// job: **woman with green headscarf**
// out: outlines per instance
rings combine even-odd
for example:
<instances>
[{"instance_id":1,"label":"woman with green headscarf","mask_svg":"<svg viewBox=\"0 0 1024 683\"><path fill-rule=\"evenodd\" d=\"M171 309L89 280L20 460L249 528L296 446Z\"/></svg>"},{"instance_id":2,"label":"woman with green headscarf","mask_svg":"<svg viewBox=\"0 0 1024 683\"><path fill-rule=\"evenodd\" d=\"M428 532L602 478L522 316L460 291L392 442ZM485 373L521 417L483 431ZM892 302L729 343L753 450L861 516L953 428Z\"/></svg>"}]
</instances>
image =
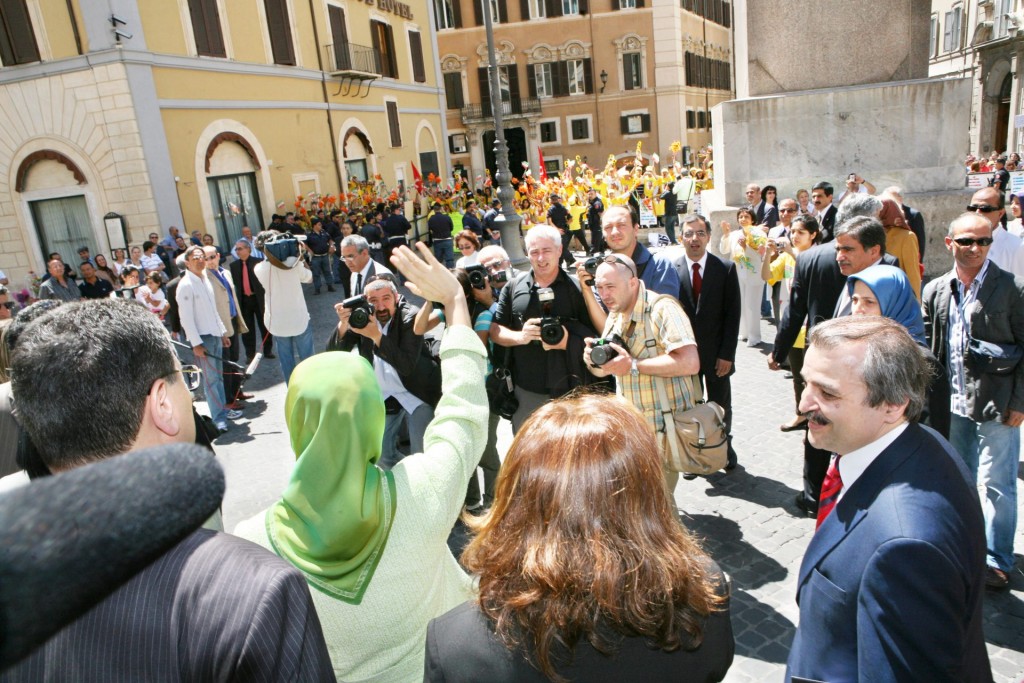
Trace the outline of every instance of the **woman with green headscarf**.
<instances>
[{"instance_id":1,"label":"woman with green headscarf","mask_svg":"<svg viewBox=\"0 0 1024 683\"><path fill-rule=\"evenodd\" d=\"M376 467L381 453L385 408L372 366L357 354L332 352L315 355L296 367L289 384L285 409L291 444L298 460L281 499L262 514L238 525L235 534L267 547L302 571L309 583L337 678L346 681L422 681L427 622L472 597L473 584L454 558L445 542L459 514L470 474L474 471L486 441L488 406L483 380L486 351L471 327L464 293L456 278L420 245L425 263L404 246L396 250L393 261L410 281L409 288L426 299L443 303L448 325L441 344L443 395L424 437L424 453L405 458L389 472Z\"/></svg>"}]
</instances>

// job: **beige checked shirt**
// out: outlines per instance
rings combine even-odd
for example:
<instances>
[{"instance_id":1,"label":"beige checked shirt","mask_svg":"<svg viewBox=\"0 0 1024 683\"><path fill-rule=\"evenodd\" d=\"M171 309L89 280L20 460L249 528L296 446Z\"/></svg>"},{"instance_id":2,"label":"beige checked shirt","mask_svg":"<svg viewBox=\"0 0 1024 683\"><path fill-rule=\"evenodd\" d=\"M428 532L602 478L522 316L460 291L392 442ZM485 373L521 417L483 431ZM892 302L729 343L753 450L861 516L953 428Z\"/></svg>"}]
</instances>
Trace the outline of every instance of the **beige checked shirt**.
<instances>
[{"instance_id":1,"label":"beige checked shirt","mask_svg":"<svg viewBox=\"0 0 1024 683\"><path fill-rule=\"evenodd\" d=\"M688 345L697 345L689 319L676 298L647 291L640 281L640 289L635 306L627 317L622 313L610 313L603 334L604 338L616 333L623 338L632 357L638 360L666 354ZM636 377L628 374L616 378L617 392L641 411L656 432L660 432L665 425L659 408L654 376L641 374ZM693 375L666 378L666 392L671 403L670 409L691 407L703 398L698 377ZM649 323L655 338L652 344L646 344L644 312L649 311ZM625 332L634 320L635 324L631 337L626 338Z\"/></svg>"}]
</instances>

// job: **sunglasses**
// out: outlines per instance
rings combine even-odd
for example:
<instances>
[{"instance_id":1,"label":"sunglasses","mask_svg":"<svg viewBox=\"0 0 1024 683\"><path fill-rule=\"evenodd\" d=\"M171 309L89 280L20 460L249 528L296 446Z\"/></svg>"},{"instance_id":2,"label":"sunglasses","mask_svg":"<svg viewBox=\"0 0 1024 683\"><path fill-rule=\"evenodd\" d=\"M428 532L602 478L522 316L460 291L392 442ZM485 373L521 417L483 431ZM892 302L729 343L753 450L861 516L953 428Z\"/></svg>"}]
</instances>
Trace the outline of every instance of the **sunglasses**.
<instances>
[{"instance_id":1,"label":"sunglasses","mask_svg":"<svg viewBox=\"0 0 1024 683\"><path fill-rule=\"evenodd\" d=\"M635 267L618 256L618 255L613 254L607 256L602 259L602 262L606 264L617 264L625 266L629 271L633 277L638 277Z\"/></svg>"},{"instance_id":2,"label":"sunglasses","mask_svg":"<svg viewBox=\"0 0 1024 683\"><path fill-rule=\"evenodd\" d=\"M991 245L994 240L990 237L977 238L977 239L966 237L960 237L958 238L953 238L953 242L962 247L969 247L973 245L977 245L980 247L986 247Z\"/></svg>"},{"instance_id":3,"label":"sunglasses","mask_svg":"<svg viewBox=\"0 0 1024 683\"><path fill-rule=\"evenodd\" d=\"M194 365L183 365L181 371L187 389L191 392L197 390L201 384L202 370L198 367Z\"/></svg>"},{"instance_id":4,"label":"sunglasses","mask_svg":"<svg viewBox=\"0 0 1024 683\"><path fill-rule=\"evenodd\" d=\"M9 310L14 310L17 306L16 302L12 301L8 301L6 302L0 303L0 306Z\"/></svg>"},{"instance_id":5,"label":"sunglasses","mask_svg":"<svg viewBox=\"0 0 1024 683\"><path fill-rule=\"evenodd\" d=\"M999 211L999 207L995 207L986 205L980 205L970 204L966 207L968 212L974 212L989 213Z\"/></svg>"}]
</instances>

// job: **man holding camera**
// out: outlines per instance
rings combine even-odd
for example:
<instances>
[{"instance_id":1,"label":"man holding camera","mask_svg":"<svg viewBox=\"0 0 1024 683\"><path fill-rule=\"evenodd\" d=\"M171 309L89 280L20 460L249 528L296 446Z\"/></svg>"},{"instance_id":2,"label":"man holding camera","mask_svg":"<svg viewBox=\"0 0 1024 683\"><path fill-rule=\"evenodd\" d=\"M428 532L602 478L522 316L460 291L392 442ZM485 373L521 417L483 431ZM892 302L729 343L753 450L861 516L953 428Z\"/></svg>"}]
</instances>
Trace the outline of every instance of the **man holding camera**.
<instances>
[{"instance_id":1,"label":"man holding camera","mask_svg":"<svg viewBox=\"0 0 1024 683\"><path fill-rule=\"evenodd\" d=\"M661 410L692 407L701 397L699 377L700 361L693 331L684 311L675 298L648 290L637 276L636 266L629 257L613 254L604 258L597 269L595 279L597 291L610 311L600 340L587 338L584 360L594 375L603 376L615 375L617 393L641 411L657 434L666 428ZM670 406L660 406L655 377L668 378L665 386ZM678 479L678 473L666 469L665 474L669 490L673 492ZM656 345L652 349L648 343L652 338Z\"/></svg>"},{"instance_id":2,"label":"man holding camera","mask_svg":"<svg viewBox=\"0 0 1024 683\"><path fill-rule=\"evenodd\" d=\"M661 254L652 254L638 239L640 227L639 217L630 207L617 205L607 209L602 215L602 228L604 241L612 253L627 256L635 264L640 279L649 291L678 297L679 287L679 278L672 261Z\"/></svg>"},{"instance_id":3,"label":"man holding camera","mask_svg":"<svg viewBox=\"0 0 1024 683\"><path fill-rule=\"evenodd\" d=\"M440 366L433 359L423 337L414 333L415 318L420 309L399 296L393 275L375 277L364 286L363 295L352 297L334 306L340 321L328 344L328 350L349 351L356 347L362 357L372 364L385 402L386 414L380 465L388 470L405 457L398 450L398 438L402 424L408 420L411 453L424 453L423 435L434 414L434 409L441 396Z\"/></svg>"},{"instance_id":4,"label":"man holding camera","mask_svg":"<svg viewBox=\"0 0 1024 683\"><path fill-rule=\"evenodd\" d=\"M264 321L266 330L273 335L277 344L279 361L286 385L295 366L313 354L313 340L312 327L301 284L312 282L313 276L303 258L306 251L304 244L288 234L283 234L268 230L257 234L256 248L263 251L267 258L257 264L253 270L265 293Z\"/></svg>"},{"instance_id":5,"label":"man holding camera","mask_svg":"<svg viewBox=\"0 0 1024 683\"><path fill-rule=\"evenodd\" d=\"M578 386L591 383L593 378L583 361L584 339L594 335L595 331L577 280L559 268L563 239L555 227L537 224L527 232L525 243L532 269L509 285L502 288L490 332L490 340L498 345L512 348L512 376L519 407L511 419L515 432L535 409L552 398L556 398Z\"/></svg>"}]
</instances>

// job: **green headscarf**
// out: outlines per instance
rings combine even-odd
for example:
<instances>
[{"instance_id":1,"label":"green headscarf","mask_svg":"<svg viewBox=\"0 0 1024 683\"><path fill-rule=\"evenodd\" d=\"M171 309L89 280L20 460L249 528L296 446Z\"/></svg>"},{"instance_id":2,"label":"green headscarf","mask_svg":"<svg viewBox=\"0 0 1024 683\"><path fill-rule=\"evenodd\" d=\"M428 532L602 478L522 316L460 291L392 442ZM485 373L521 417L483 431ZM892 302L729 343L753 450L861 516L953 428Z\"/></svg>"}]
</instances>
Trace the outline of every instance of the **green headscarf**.
<instances>
[{"instance_id":1,"label":"green headscarf","mask_svg":"<svg viewBox=\"0 0 1024 683\"><path fill-rule=\"evenodd\" d=\"M384 550L396 509L394 477L375 466L381 452L385 415L384 403L373 369L365 359L352 353L330 352L314 355L296 367L289 381L285 410L292 448L298 459L283 497L266 512L266 530L275 552L302 571L311 585L334 598L359 605Z\"/></svg>"}]
</instances>

